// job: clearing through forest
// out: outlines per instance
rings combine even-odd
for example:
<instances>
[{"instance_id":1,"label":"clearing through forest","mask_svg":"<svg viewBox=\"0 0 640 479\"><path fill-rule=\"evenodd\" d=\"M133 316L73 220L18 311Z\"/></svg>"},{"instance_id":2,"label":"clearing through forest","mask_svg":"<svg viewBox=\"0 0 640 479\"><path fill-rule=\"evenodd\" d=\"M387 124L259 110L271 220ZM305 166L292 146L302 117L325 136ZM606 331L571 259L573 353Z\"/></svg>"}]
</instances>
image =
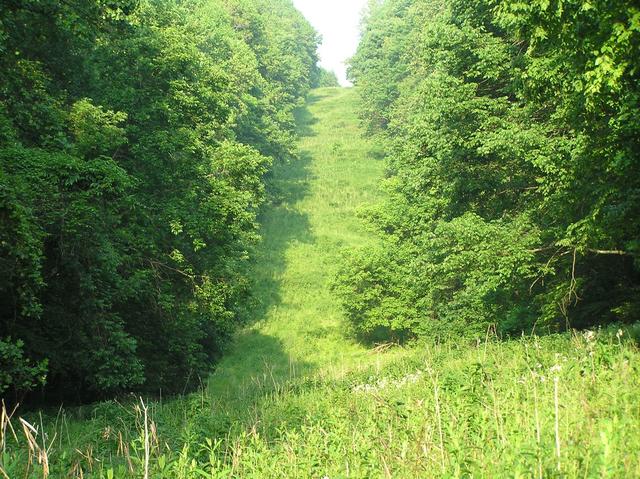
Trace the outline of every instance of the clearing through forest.
<instances>
[{"instance_id":1,"label":"clearing through forest","mask_svg":"<svg viewBox=\"0 0 640 479\"><path fill-rule=\"evenodd\" d=\"M194 394L125 406L114 400L75 410L68 421L63 411L46 419L31 417L53 439L48 452L54 471L73 471L74 477L128 479L144 477L163 479L230 478L288 478L593 477L640 477L640 407L636 397L640 386L640 351L628 332L593 331L514 338L504 341L490 334L476 340L424 341L406 347L370 348L354 341L330 285L346 247L375 247L377 240L357 216L358 207L377 202L384 167L374 143L363 136L357 117L357 93L349 89L331 88L312 91L306 108L298 110L299 150L296 159L276 165L269 180L271 200L260 216L262 238L251 272L253 299L245 308L248 322L219 363L206 388ZM8 477L28 477L10 472L31 468L34 442L29 442L2 463Z\"/></svg>"},{"instance_id":2,"label":"clearing through forest","mask_svg":"<svg viewBox=\"0 0 640 479\"><path fill-rule=\"evenodd\" d=\"M369 138L364 138L357 116L357 94L353 89L341 88L316 89L310 96L306 107L297 113L299 140L298 158L275 166L271 182L272 200L260 217L262 241L253 271L255 303L248 306L250 320L254 323L240 334L232 347L219 364L208 386L212 397L239 413L246 408L256 390L279 388L287 381L311 373L333 377L371 361L371 351L350 338L337 301L330 289L330 284L341 258L341 248L365 245L375 240L356 215L359 206L373 203L380 196L379 185L383 170L381 156Z\"/></svg>"}]
</instances>

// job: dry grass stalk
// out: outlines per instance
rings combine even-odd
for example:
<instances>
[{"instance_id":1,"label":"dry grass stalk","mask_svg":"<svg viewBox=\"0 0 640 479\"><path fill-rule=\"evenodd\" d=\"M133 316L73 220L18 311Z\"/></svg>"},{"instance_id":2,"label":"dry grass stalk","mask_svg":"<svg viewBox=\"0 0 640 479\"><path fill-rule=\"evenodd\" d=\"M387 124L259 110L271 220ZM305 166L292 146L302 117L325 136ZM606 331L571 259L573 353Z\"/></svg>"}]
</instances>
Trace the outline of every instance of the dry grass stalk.
<instances>
[{"instance_id":1,"label":"dry grass stalk","mask_svg":"<svg viewBox=\"0 0 640 479\"><path fill-rule=\"evenodd\" d=\"M396 346L398 346L398 342L384 342L382 343L377 343L374 348L370 351L371 354L382 353Z\"/></svg>"},{"instance_id":2,"label":"dry grass stalk","mask_svg":"<svg viewBox=\"0 0 640 479\"><path fill-rule=\"evenodd\" d=\"M140 396L141 409L143 414L144 428L144 479L148 479L149 477L150 448L149 423L148 420L148 409L143 400Z\"/></svg>"},{"instance_id":3,"label":"dry grass stalk","mask_svg":"<svg viewBox=\"0 0 640 479\"><path fill-rule=\"evenodd\" d=\"M559 406L558 393L559 377L556 375L554 378L554 413L555 419L554 423L555 435L555 444L557 460L557 467L558 471L561 471L561 447L559 425Z\"/></svg>"},{"instance_id":4,"label":"dry grass stalk","mask_svg":"<svg viewBox=\"0 0 640 479\"><path fill-rule=\"evenodd\" d=\"M386 478L390 478L392 477L390 469L386 460L383 453L380 456L383 467L383 468L385 475Z\"/></svg>"},{"instance_id":5,"label":"dry grass stalk","mask_svg":"<svg viewBox=\"0 0 640 479\"><path fill-rule=\"evenodd\" d=\"M85 459L89 468L89 472L93 472L93 467L94 461L96 461L93 456L93 448L90 444L87 448L86 452L83 452L77 448L76 451L81 457Z\"/></svg>"},{"instance_id":6,"label":"dry grass stalk","mask_svg":"<svg viewBox=\"0 0 640 479\"><path fill-rule=\"evenodd\" d=\"M118 431L117 438L118 441L116 455L119 456L124 457L127 463L127 465L130 474L133 474L134 470L133 464L131 459L129 447L123 436L121 431Z\"/></svg>"},{"instance_id":7,"label":"dry grass stalk","mask_svg":"<svg viewBox=\"0 0 640 479\"><path fill-rule=\"evenodd\" d=\"M435 378L433 374L429 369L429 373L432 379L433 385L434 395L434 399L436 414L438 428L439 438L440 453L441 467L443 475L444 475L446 471L445 456L444 437L442 423L442 417L440 405L439 390L437 375Z\"/></svg>"},{"instance_id":8,"label":"dry grass stalk","mask_svg":"<svg viewBox=\"0 0 640 479\"><path fill-rule=\"evenodd\" d=\"M25 420L22 418L18 418L23 428L24 435L27 440L29 455L27 469L28 471L33 463L33 458L35 457L39 465L42 465L43 477L45 479L50 475L48 453L55 440L56 435L55 434L48 449L46 446L44 434L43 435L43 444L41 448L36 439L38 434L37 429Z\"/></svg>"},{"instance_id":9,"label":"dry grass stalk","mask_svg":"<svg viewBox=\"0 0 640 479\"><path fill-rule=\"evenodd\" d=\"M80 460L79 460L74 463L69 475L77 479L83 479L84 477L84 472L80 462Z\"/></svg>"},{"instance_id":10,"label":"dry grass stalk","mask_svg":"<svg viewBox=\"0 0 640 479\"><path fill-rule=\"evenodd\" d=\"M151 420L149 423L150 445L150 452L156 451L158 454L160 451L160 446L158 433L157 426L155 422Z\"/></svg>"},{"instance_id":11,"label":"dry grass stalk","mask_svg":"<svg viewBox=\"0 0 640 479\"><path fill-rule=\"evenodd\" d=\"M10 430L16 442L19 440L11 423L11 420L14 414L18 407L17 404L9 414L3 399L1 403L0 420L0 448L3 454L7 451L6 450L7 430Z\"/></svg>"}]
</instances>

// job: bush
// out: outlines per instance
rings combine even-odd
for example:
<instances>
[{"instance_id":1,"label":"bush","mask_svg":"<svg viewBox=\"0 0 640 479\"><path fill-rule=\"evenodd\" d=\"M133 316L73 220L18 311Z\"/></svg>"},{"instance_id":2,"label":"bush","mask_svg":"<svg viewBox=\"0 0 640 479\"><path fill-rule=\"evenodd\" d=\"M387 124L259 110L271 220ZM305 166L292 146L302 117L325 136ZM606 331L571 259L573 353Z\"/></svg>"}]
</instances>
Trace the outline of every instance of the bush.
<instances>
[{"instance_id":1,"label":"bush","mask_svg":"<svg viewBox=\"0 0 640 479\"><path fill-rule=\"evenodd\" d=\"M45 360L35 363L24 357L23 347L25 343L20 340L14 341L10 338L0 339L0 394L4 395L7 391L12 390L17 394L22 394L30 391L37 387L46 383L47 361Z\"/></svg>"}]
</instances>

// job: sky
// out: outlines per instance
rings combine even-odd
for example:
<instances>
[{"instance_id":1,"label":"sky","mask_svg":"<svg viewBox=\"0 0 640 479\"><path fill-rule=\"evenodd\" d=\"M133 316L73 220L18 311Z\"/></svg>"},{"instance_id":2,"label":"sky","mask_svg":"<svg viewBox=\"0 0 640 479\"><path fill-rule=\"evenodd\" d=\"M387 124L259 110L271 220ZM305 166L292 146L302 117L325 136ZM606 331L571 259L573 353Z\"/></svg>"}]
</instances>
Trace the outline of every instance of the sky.
<instances>
[{"instance_id":1,"label":"sky","mask_svg":"<svg viewBox=\"0 0 640 479\"><path fill-rule=\"evenodd\" d=\"M321 66L336 73L341 84L345 86L350 85L346 78L346 68L345 61L355 53L359 39L359 29L361 14L367 4L367 0L292 0L298 10L302 12L309 21L322 36L323 42L319 49L320 62Z\"/></svg>"}]
</instances>

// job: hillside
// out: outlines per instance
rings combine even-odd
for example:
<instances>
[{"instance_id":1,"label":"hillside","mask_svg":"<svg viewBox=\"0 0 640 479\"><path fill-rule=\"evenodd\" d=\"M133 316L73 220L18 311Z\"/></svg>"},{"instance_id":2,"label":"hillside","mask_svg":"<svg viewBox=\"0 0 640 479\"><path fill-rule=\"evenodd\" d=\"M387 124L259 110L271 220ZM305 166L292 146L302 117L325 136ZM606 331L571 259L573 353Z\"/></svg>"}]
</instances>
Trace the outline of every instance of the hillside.
<instances>
[{"instance_id":1,"label":"hillside","mask_svg":"<svg viewBox=\"0 0 640 479\"><path fill-rule=\"evenodd\" d=\"M213 478L526 477L631 477L639 475L640 410L636 395L640 387L640 355L628 331L524 337L506 342L498 341L491 331L475 341L400 347L389 344L369 348L353 341L330 286L347 247L374 245L378 239L366 230L356 211L384 195L376 186L384 171L377 147L363 136L356 115L358 98L355 90L333 88L312 91L307 108L297 111L299 145L297 158L276 167L270 180L271 198L259 217L262 239L252 271L254 297L245 307L248 322L200 392L169 400L126 399L26 418L42 435L32 434L32 458L16 417L12 419L18 443L5 423L1 429L5 450L2 461L6 477L42 477L42 465L37 465L39 447L46 451L50 477L132 478L145 476L156 478Z\"/></svg>"}]
</instances>

